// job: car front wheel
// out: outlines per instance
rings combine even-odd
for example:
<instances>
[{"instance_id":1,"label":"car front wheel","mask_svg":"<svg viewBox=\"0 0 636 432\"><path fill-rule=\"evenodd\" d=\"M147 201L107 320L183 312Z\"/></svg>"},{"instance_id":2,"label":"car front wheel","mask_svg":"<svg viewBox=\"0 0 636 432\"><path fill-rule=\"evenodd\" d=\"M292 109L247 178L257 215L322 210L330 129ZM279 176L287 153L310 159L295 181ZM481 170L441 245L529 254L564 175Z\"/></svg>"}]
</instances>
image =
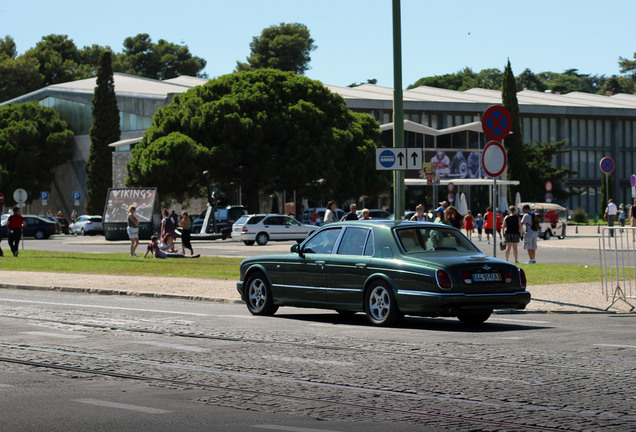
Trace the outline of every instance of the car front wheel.
<instances>
[{"instance_id":1,"label":"car front wheel","mask_svg":"<svg viewBox=\"0 0 636 432\"><path fill-rule=\"evenodd\" d=\"M265 233L259 233L256 237L256 243L261 246L266 245L269 239L268 235Z\"/></svg>"},{"instance_id":2,"label":"car front wheel","mask_svg":"<svg viewBox=\"0 0 636 432\"><path fill-rule=\"evenodd\" d=\"M47 237L43 231L39 230L35 232L34 237L39 240L44 239Z\"/></svg>"},{"instance_id":3,"label":"car front wheel","mask_svg":"<svg viewBox=\"0 0 636 432\"><path fill-rule=\"evenodd\" d=\"M484 310L465 310L458 312L457 317L461 322L467 325L474 326L481 325L489 318L493 311L492 309L486 309Z\"/></svg>"},{"instance_id":4,"label":"car front wheel","mask_svg":"<svg viewBox=\"0 0 636 432\"><path fill-rule=\"evenodd\" d=\"M371 323L378 326L389 326L398 322L402 319L402 315L399 310L391 288L385 281L375 281L365 293L364 307L366 315Z\"/></svg>"},{"instance_id":5,"label":"car front wheel","mask_svg":"<svg viewBox=\"0 0 636 432\"><path fill-rule=\"evenodd\" d=\"M272 316L277 310L278 306L274 305L270 286L264 274L260 272L257 272L250 276L247 283L246 304L249 311L254 315Z\"/></svg>"}]
</instances>

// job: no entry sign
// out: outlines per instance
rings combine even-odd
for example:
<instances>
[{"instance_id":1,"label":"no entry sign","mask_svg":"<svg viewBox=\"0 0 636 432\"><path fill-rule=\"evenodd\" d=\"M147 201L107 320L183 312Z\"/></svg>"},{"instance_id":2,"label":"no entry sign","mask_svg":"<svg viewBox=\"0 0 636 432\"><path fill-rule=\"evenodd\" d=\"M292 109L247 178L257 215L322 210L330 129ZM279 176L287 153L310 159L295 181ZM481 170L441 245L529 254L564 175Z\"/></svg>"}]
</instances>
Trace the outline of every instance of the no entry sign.
<instances>
[{"instance_id":1,"label":"no entry sign","mask_svg":"<svg viewBox=\"0 0 636 432\"><path fill-rule=\"evenodd\" d=\"M615 168L615 163L613 159L609 157L605 157L601 159L600 163L600 167L603 173L608 174L610 174Z\"/></svg>"},{"instance_id":2,"label":"no entry sign","mask_svg":"<svg viewBox=\"0 0 636 432\"><path fill-rule=\"evenodd\" d=\"M484 148L481 159L483 170L490 177L499 177L504 171L507 164L507 154L502 144L497 141L489 141Z\"/></svg>"},{"instance_id":3,"label":"no entry sign","mask_svg":"<svg viewBox=\"0 0 636 432\"><path fill-rule=\"evenodd\" d=\"M482 128L487 137L494 140L502 140L509 134L512 124L511 116L507 109L500 105L493 105L484 112L482 119Z\"/></svg>"}]
</instances>

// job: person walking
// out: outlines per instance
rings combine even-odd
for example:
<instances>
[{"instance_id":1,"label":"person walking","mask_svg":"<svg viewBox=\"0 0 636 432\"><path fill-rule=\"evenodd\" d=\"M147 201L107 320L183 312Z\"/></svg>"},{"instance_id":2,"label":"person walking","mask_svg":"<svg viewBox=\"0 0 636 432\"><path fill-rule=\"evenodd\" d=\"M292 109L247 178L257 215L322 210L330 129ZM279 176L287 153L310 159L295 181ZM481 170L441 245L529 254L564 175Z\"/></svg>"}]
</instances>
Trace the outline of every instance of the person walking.
<instances>
[{"instance_id":1,"label":"person walking","mask_svg":"<svg viewBox=\"0 0 636 432\"><path fill-rule=\"evenodd\" d=\"M512 250L515 262L518 263L518 250L517 245L519 242L522 232L522 226L519 217L516 213L516 208L513 206L509 206L509 213L503 220L504 237L506 242L506 249L505 253L506 257L506 261L508 261L511 249Z\"/></svg>"},{"instance_id":2,"label":"person walking","mask_svg":"<svg viewBox=\"0 0 636 432\"><path fill-rule=\"evenodd\" d=\"M632 228L636 228L636 203L636 199L635 199L630 209L630 216L631 224ZM636 241L636 229L632 230L633 237L633 241Z\"/></svg>"},{"instance_id":3,"label":"person walking","mask_svg":"<svg viewBox=\"0 0 636 432\"><path fill-rule=\"evenodd\" d=\"M136 205L129 205L129 211L127 217L127 231L130 241L131 239L130 254L131 257L136 257L136 249L139 244L139 222L135 215L136 213Z\"/></svg>"},{"instance_id":4,"label":"person walking","mask_svg":"<svg viewBox=\"0 0 636 432\"><path fill-rule=\"evenodd\" d=\"M467 237L472 240L472 232L474 228L474 218L473 218L471 210L467 210L467 214L464 217L463 223L466 234Z\"/></svg>"},{"instance_id":5,"label":"person walking","mask_svg":"<svg viewBox=\"0 0 636 432\"><path fill-rule=\"evenodd\" d=\"M191 220L187 212L183 211L179 223L180 228L181 226L182 251L182 254L185 254L185 249L190 249L190 255L194 255L192 246L191 241Z\"/></svg>"},{"instance_id":6,"label":"person walking","mask_svg":"<svg viewBox=\"0 0 636 432\"><path fill-rule=\"evenodd\" d=\"M19 207L14 207L12 215L8 217L7 223L8 237L8 241L9 245L14 257L18 257L19 242L20 242L22 235L22 230L26 225L26 220L21 216Z\"/></svg>"},{"instance_id":7,"label":"person walking","mask_svg":"<svg viewBox=\"0 0 636 432\"><path fill-rule=\"evenodd\" d=\"M535 215L531 210L530 205L524 205L523 208L524 215L521 221L523 229L524 247L528 251L529 260L526 264L532 264L536 263L536 254L538 234L538 223Z\"/></svg>"},{"instance_id":8,"label":"person walking","mask_svg":"<svg viewBox=\"0 0 636 432\"><path fill-rule=\"evenodd\" d=\"M478 213L477 218L477 220L475 222L476 227L479 241L482 241L482 231L484 224L484 222L483 217L481 213Z\"/></svg>"},{"instance_id":9,"label":"person walking","mask_svg":"<svg viewBox=\"0 0 636 432\"><path fill-rule=\"evenodd\" d=\"M496 241L496 236L494 230L495 225L494 218L494 214L489 206L486 210L484 217L484 232L485 230L487 244L490 244L490 235L493 234L493 241Z\"/></svg>"},{"instance_id":10,"label":"person walking","mask_svg":"<svg viewBox=\"0 0 636 432\"><path fill-rule=\"evenodd\" d=\"M605 211L605 217L608 223L608 227L613 227L617 216L618 210L616 204L613 203L613 199L609 199L607 207ZM614 237L614 229L610 229L609 231L610 237Z\"/></svg>"},{"instance_id":11,"label":"person walking","mask_svg":"<svg viewBox=\"0 0 636 432\"><path fill-rule=\"evenodd\" d=\"M463 216L459 212L455 206L449 205L444 212L444 217L448 224L460 230L461 230L463 222Z\"/></svg>"}]
</instances>

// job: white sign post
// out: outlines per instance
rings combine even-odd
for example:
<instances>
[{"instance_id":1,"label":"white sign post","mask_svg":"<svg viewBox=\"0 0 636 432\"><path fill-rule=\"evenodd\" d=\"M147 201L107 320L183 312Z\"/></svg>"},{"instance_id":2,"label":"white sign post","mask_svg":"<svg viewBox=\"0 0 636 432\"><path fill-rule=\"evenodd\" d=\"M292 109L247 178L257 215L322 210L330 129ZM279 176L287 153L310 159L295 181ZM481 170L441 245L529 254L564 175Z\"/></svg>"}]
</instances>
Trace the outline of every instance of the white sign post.
<instances>
[{"instance_id":1,"label":"white sign post","mask_svg":"<svg viewBox=\"0 0 636 432\"><path fill-rule=\"evenodd\" d=\"M497 241L497 213L496 215L497 190L496 177L500 176L505 170L507 163L507 154L502 144L497 141L491 141L486 144L482 153L482 166L486 174L493 179L493 203L492 207L493 213L493 256L496 257Z\"/></svg>"},{"instance_id":2,"label":"white sign post","mask_svg":"<svg viewBox=\"0 0 636 432\"><path fill-rule=\"evenodd\" d=\"M28 197L28 194L24 189L20 188L14 191L13 196L14 200L19 204L19 207L24 207L26 201Z\"/></svg>"}]
</instances>

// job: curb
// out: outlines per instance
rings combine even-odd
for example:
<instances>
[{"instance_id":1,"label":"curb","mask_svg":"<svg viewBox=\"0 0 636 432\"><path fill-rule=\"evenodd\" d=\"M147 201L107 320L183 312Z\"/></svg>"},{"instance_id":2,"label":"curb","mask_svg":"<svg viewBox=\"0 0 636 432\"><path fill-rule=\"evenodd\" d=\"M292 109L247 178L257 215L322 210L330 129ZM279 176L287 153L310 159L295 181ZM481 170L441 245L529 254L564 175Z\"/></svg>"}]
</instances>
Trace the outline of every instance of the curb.
<instances>
[{"instance_id":1,"label":"curb","mask_svg":"<svg viewBox=\"0 0 636 432\"><path fill-rule=\"evenodd\" d=\"M0 288L20 290L32 290L91 294L121 296L125 296L157 298L212 302L224 304L243 304L243 300L212 297L193 296L174 294L143 293L123 290L119 290L54 286L44 286L20 284L14 284L0 283ZM571 305L573 306L591 309L579 311L575 310L563 310L559 311L545 310L496 310L492 313L499 315L543 314L636 314L636 312L612 311L585 306ZM534 299L531 301L559 304L563 303L548 300Z\"/></svg>"}]
</instances>

